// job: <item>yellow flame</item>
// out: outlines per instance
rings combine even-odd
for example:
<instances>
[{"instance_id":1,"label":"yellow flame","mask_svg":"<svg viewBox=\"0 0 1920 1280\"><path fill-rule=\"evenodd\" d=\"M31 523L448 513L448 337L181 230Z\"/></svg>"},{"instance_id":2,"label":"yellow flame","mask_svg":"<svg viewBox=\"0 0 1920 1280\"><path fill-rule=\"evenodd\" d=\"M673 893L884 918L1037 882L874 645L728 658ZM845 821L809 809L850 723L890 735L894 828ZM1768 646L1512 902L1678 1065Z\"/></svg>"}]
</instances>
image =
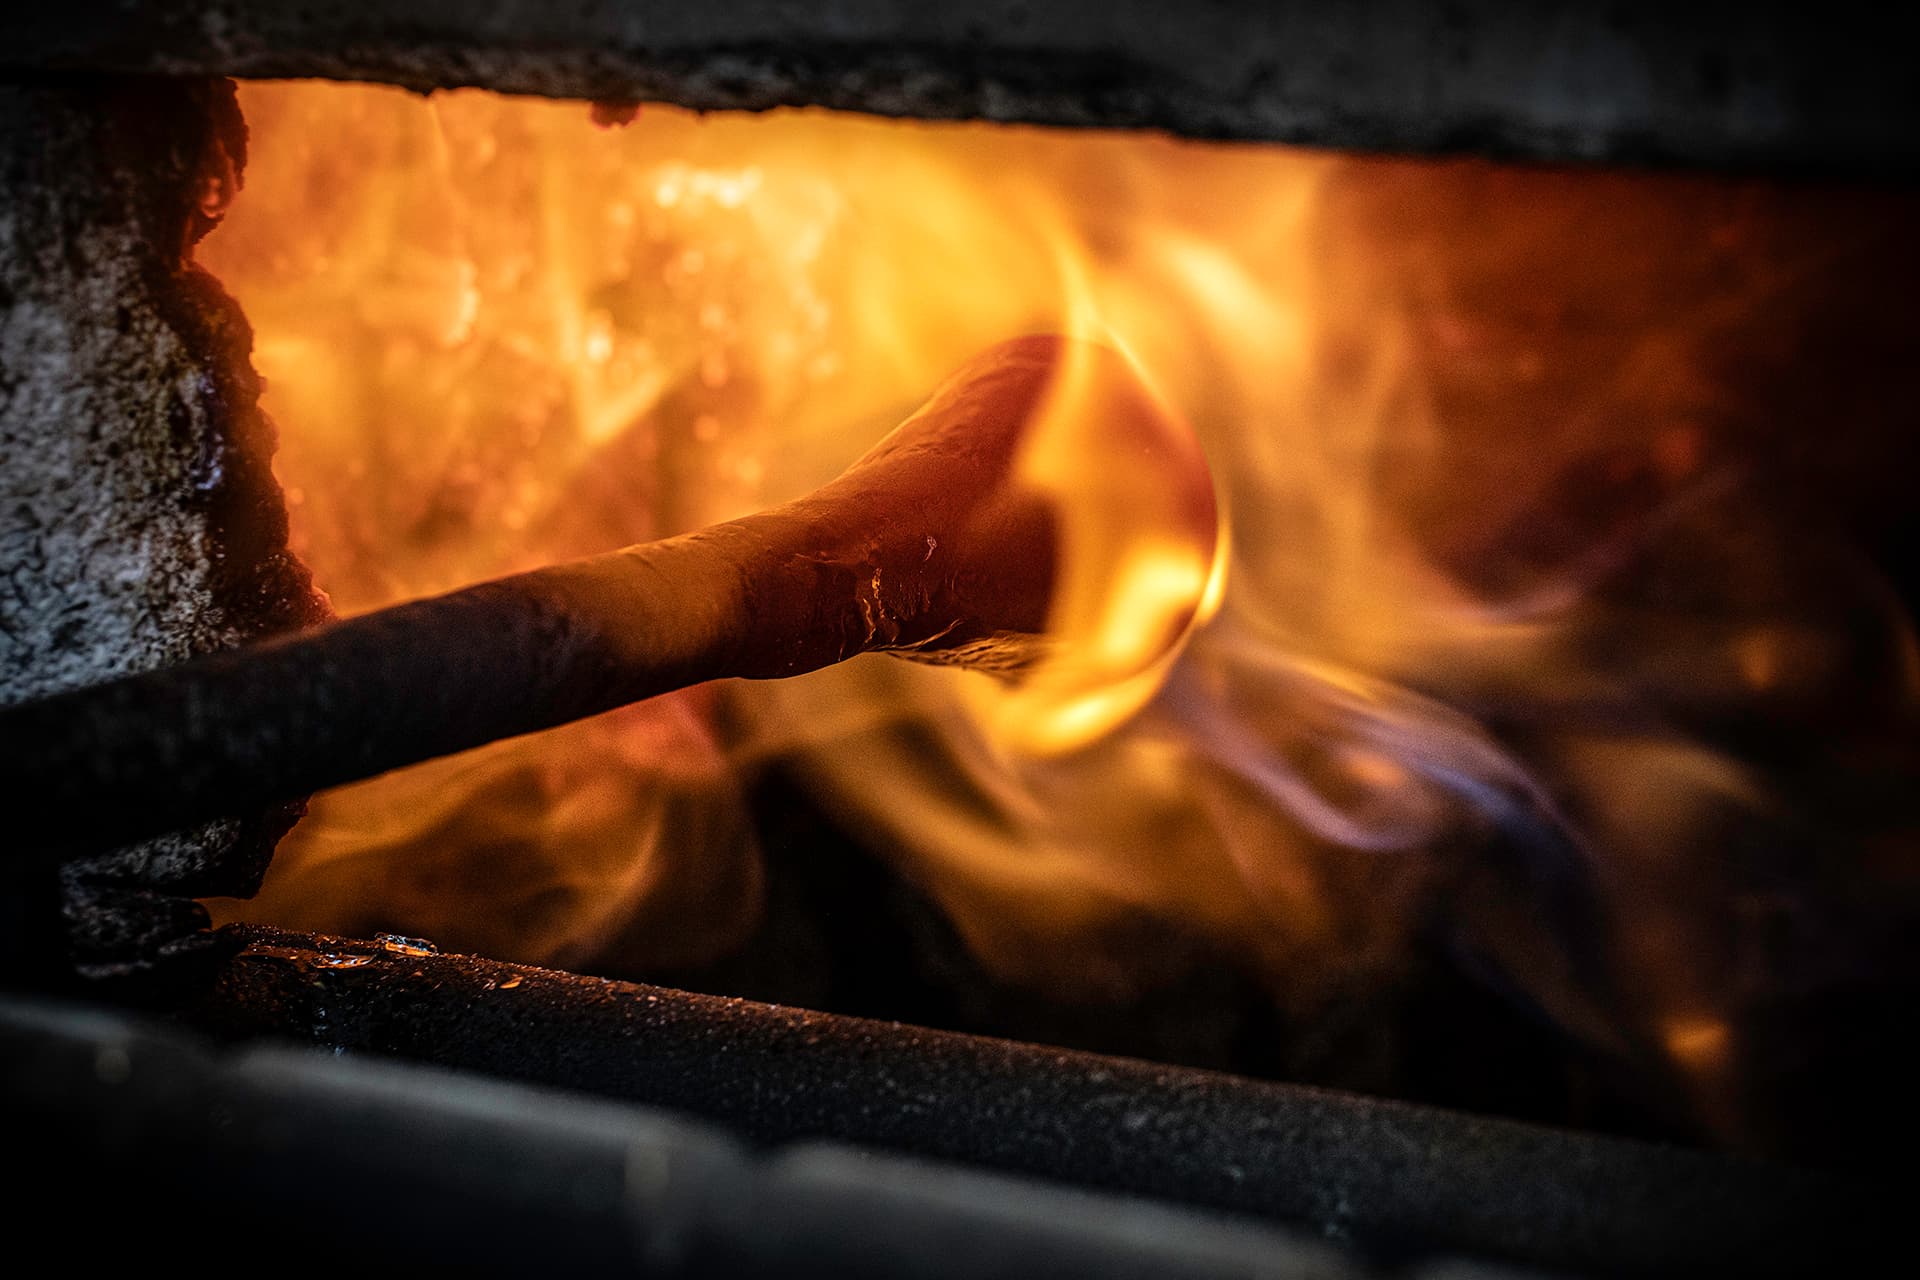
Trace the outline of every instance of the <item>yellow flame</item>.
<instances>
[{"instance_id":1,"label":"yellow flame","mask_svg":"<svg viewBox=\"0 0 1920 1280\"><path fill-rule=\"evenodd\" d=\"M1212 614L1224 592L1227 542L1204 457L1177 411L1158 398L1148 406L1114 394L1114 380L1095 365L1112 359L1106 346L1072 345L1018 461L1019 482L1047 498L1059 516L1060 564L1047 627L1049 657L1015 684L988 692L977 685L972 706L1006 747L1052 755L1086 746L1133 716L1154 696L1192 629ZM1078 337L1114 340L1083 316L1075 316ZM1071 296L1087 296L1081 283Z\"/></svg>"}]
</instances>

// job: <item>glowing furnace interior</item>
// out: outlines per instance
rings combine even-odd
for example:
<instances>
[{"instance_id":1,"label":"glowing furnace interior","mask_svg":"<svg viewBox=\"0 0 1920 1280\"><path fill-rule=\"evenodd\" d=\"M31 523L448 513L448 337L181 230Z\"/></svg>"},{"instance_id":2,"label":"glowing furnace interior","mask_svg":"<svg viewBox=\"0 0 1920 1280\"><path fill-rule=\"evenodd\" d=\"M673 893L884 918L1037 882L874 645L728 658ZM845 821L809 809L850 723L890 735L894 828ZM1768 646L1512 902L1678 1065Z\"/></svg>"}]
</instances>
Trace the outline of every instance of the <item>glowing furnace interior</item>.
<instances>
[{"instance_id":1,"label":"glowing furnace interior","mask_svg":"<svg viewBox=\"0 0 1920 1280\"><path fill-rule=\"evenodd\" d=\"M300 551L343 614L695 527L790 499L833 477L974 352L1024 332L1070 332L1118 348L1193 426L1212 469L1226 532L1219 557L1127 535L1166 493L1153 469L1097 464L1065 443L1034 460L1033 481L1081 498L1064 571L1128 590L1067 592L1074 622L1111 661L1091 686L1062 690L870 657L791 681L708 685L319 796L254 902L218 904L221 915L350 934L388 928L489 955L634 976L719 962L763 926L765 825L751 796L772 768L936 907L994 980L1098 1009L1229 964L1302 1027L1447 955L1723 1139L1763 1144L1781 1061L1772 1037L1804 995L1878 963L1900 913L1857 886L1912 881L1909 726L1917 668L1903 582L1873 550L1897 518L1882 443L1895 414L1874 392L1906 347L1829 341L1876 325L1911 260L1900 206L1735 181L1368 158L1112 134L887 122L808 111L707 118L651 105L624 128L595 125L585 104L327 85L254 84L241 91L253 138L245 188L199 257L246 306ZM1164 659L1167 605L1201 595L1205 614ZM1809 734L1848 760L1845 778L1807 756ZM1795 362L1821 356L1818 390Z\"/></svg>"}]
</instances>

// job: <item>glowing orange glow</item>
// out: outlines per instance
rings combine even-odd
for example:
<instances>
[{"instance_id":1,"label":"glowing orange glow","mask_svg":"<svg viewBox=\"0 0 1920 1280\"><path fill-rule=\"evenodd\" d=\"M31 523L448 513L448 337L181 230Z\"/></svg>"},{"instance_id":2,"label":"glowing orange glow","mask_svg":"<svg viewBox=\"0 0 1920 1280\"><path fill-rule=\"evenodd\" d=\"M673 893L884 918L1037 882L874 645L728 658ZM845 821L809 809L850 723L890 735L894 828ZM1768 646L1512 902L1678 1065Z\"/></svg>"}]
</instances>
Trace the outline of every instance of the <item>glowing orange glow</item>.
<instances>
[{"instance_id":1,"label":"glowing orange glow","mask_svg":"<svg viewBox=\"0 0 1920 1280\"><path fill-rule=\"evenodd\" d=\"M1664 1039L1674 1057L1696 1071L1707 1072L1723 1066L1731 1048L1731 1032L1725 1022L1715 1018L1677 1018L1669 1021Z\"/></svg>"},{"instance_id":2,"label":"glowing orange glow","mask_svg":"<svg viewBox=\"0 0 1920 1280\"><path fill-rule=\"evenodd\" d=\"M1765 316L1773 231L1739 189L1183 143L1160 137L873 121L806 111L711 119L652 105L622 130L594 128L585 104L321 85L249 85L241 93L254 138L244 192L201 254L253 319L299 550L344 613L738 516L801 495L839 474L972 354L1021 333L1065 332L1129 362L1163 413L1105 401L1089 367L1068 367L1021 461L1021 476L1063 513L1050 659L1021 683L872 656L794 680L708 686L326 795L282 849L260 900L220 911L318 930L393 929L508 958L644 970L722 955L754 926L762 877L746 795L756 769L775 760L939 906L990 972L1061 996L1113 999L1163 983L1204 946L1262 974L1280 1005L1303 1012L1404 972L1417 938L1436 927L1577 1034L1694 1070L1721 1069L1737 971L1695 908L1731 912L1725 866L1693 857L1776 803L1766 777L1695 727L1734 707L1751 720L1818 706L1861 635L1890 658L1875 697L1909 709L1919 664L1908 620L1844 552L1785 525L1727 461L1745 428L1707 347ZM1500 842L1526 852L1498 863L1459 852ZM1591 898L1572 925L1540 904Z\"/></svg>"}]
</instances>

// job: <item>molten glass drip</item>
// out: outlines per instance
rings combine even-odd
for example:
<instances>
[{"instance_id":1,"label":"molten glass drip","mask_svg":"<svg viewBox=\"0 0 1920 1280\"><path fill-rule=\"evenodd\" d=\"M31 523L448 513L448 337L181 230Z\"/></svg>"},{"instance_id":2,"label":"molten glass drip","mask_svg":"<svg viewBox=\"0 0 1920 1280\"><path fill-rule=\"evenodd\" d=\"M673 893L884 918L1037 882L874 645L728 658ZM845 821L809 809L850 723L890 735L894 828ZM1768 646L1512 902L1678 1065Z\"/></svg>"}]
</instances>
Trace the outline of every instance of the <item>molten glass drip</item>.
<instances>
[{"instance_id":1,"label":"molten glass drip","mask_svg":"<svg viewBox=\"0 0 1920 1280\"><path fill-rule=\"evenodd\" d=\"M1019 682L868 658L792 681L707 686L325 795L283 849L250 918L350 933L390 927L505 958L656 970L723 955L755 925L763 876L747 794L757 767L778 759L939 905L980 962L1008 981L1095 1001L1155 987L1206 950L1258 971L1278 1005L1303 1015L1400 976L1437 944L1581 1038L1704 1100L1720 1099L1779 992L1857 966L1891 920L1868 909L1844 941L1781 885L1911 858L1907 808L1849 809L1841 797L1908 779L1918 657L1902 602L1836 526L1782 493L1840 484L1797 451L1801 392L1781 371L1850 302L1832 284L1900 234L1901 217L1729 183L1360 159L1119 135L887 123L807 112L710 119L652 106L622 130L593 128L585 105L316 85L253 85L241 97L255 137L245 191L201 255L253 318L299 548L344 614L733 517L806 493L839 472L968 355L1016 334L1058 331L1122 354L1068 362L1019 470L1063 511L1053 632L1072 657ZM1808 227L1852 217L1854 257L1810 260ZM1813 733L1848 746L1848 781L1783 748ZM1124 358L1159 407L1115 401L1096 361ZM1834 417L1875 412L1839 378L1823 392ZM1128 441L1118 452L1088 446L1089 422ZM1817 851L1795 836L1842 813ZM1860 511L1887 493L1846 490Z\"/></svg>"}]
</instances>

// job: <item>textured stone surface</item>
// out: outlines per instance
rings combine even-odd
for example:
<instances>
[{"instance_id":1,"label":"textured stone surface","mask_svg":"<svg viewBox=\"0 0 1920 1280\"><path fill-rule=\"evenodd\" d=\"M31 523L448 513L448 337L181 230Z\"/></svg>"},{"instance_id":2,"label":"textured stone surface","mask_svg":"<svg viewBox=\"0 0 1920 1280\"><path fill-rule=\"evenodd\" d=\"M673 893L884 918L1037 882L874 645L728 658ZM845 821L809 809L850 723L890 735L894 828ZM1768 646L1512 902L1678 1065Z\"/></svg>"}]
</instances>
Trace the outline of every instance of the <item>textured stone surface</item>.
<instances>
[{"instance_id":1,"label":"textured stone surface","mask_svg":"<svg viewBox=\"0 0 1920 1280\"><path fill-rule=\"evenodd\" d=\"M0 704L22 701L239 644L255 636L317 620L327 612L302 566L287 552L285 511L270 469L275 433L256 405L260 385L247 360L252 336L234 301L190 259L192 245L215 221L236 188L245 158L245 134L229 83L201 80L131 80L0 87L0 416ZM162 953L189 936L200 915L189 896L252 892L275 842L296 815L286 810L225 820L65 868L65 902L81 967L109 967Z\"/></svg>"},{"instance_id":2,"label":"textured stone surface","mask_svg":"<svg viewBox=\"0 0 1920 1280\"><path fill-rule=\"evenodd\" d=\"M813 104L886 114L1165 128L1194 136L1258 139L1366 149L1485 152L1541 158L1880 175L1920 171L1920 89L1911 73L1897 7L1660 3L1656 0L1455 0L1201 0L1181 5L1081 0L738 0L718 5L659 0L342 0L323 6L280 0L74 0L66 5L21 7L0 17L0 65L385 80L423 90L464 85L607 100L656 99L711 109Z\"/></svg>"}]
</instances>

